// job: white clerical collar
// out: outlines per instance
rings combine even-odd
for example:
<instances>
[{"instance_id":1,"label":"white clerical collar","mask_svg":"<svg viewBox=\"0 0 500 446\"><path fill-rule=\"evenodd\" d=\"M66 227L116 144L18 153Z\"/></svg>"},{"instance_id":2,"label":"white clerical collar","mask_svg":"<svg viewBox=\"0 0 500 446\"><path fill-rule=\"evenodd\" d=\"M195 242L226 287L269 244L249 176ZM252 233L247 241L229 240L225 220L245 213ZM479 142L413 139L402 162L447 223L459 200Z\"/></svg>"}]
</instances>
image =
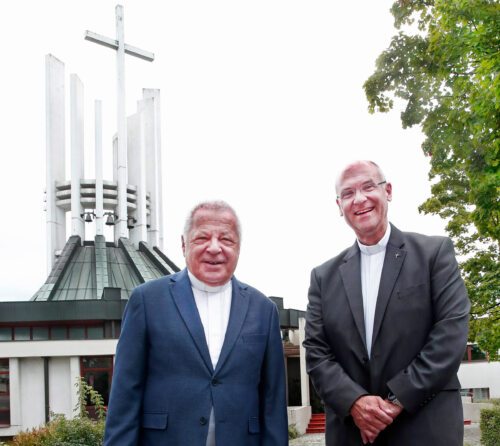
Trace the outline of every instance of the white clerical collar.
<instances>
[{"instance_id":1,"label":"white clerical collar","mask_svg":"<svg viewBox=\"0 0 500 446\"><path fill-rule=\"evenodd\" d=\"M358 238L357 242L361 252L367 255L372 255L377 254L385 250L390 236L391 230L391 226L392 225L388 224L385 234L382 238L377 244L373 245L365 245L361 243Z\"/></svg>"},{"instance_id":2,"label":"white clerical collar","mask_svg":"<svg viewBox=\"0 0 500 446\"><path fill-rule=\"evenodd\" d=\"M197 278L188 270L188 274L192 287L201 291L203 291L211 293L217 293L225 291L231 284L231 280L224 284L219 286L210 286L201 281Z\"/></svg>"}]
</instances>

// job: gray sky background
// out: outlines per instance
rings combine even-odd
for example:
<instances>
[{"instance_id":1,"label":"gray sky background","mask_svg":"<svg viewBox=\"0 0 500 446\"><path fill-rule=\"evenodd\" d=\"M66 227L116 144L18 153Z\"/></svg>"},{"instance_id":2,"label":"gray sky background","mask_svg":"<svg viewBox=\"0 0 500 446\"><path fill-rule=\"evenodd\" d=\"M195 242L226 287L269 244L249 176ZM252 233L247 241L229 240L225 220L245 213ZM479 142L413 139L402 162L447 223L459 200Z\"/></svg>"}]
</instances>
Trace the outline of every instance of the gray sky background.
<instances>
[{"instance_id":1,"label":"gray sky background","mask_svg":"<svg viewBox=\"0 0 500 446\"><path fill-rule=\"evenodd\" d=\"M395 192L389 209L391 221L402 229L432 234L444 234L444 222L437 217L419 215L417 208L429 195L428 162L421 150L422 134L416 129L402 130L398 113L369 115L362 84L373 71L376 57L387 47L394 31L389 10L393 0L361 0L356 2L255 0L251 1L222 0L125 1L125 39L128 44L156 53L154 63L126 57L127 114L134 113L144 87L161 89L165 242L164 251L178 266L185 266L179 242L187 210L202 199L225 199L238 211L243 227L243 243L236 276L268 295L284 296L286 307L306 309L310 270L354 242L354 235L341 218L335 204L334 179L340 168L352 159L372 159L382 166ZM45 183L45 55L50 53L65 62L69 127L69 74L77 73L84 85L85 113L86 178L94 178L93 100L103 100L104 125L105 179L111 179L111 138L116 129L115 52L84 40L84 30L115 37L114 0L32 1L4 3L0 17L0 38L3 62L0 72L1 123L0 182L3 215L0 224L0 300L28 300L46 280L44 191ZM70 130L65 130L69 148Z\"/></svg>"}]
</instances>

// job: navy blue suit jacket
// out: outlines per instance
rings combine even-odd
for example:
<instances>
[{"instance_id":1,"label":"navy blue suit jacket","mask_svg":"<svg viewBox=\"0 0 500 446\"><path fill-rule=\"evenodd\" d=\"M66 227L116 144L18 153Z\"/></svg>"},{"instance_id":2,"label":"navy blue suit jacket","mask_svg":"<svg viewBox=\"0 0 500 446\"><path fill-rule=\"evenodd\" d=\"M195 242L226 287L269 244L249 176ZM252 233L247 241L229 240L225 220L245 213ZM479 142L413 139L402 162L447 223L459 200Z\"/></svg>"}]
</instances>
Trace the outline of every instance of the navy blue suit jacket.
<instances>
[{"instance_id":1,"label":"navy blue suit jacket","mask_svg":"<svg viewBox=\"0 0 500 446\"><path fill-rule=\"evenodd\" d=\"M214 371L200 318L197 309L187 271L183 270L176 274L145 283L134 290L125 310L120 338L118 343L105 434L104 446L173 446L178 445L205 446L211 409L214 408L217 446L279 446L288 444L284 363L277 308L272 301L255 289L238 281L233 276L231 310L223 347Z\"/></svg>"}]
</instances>

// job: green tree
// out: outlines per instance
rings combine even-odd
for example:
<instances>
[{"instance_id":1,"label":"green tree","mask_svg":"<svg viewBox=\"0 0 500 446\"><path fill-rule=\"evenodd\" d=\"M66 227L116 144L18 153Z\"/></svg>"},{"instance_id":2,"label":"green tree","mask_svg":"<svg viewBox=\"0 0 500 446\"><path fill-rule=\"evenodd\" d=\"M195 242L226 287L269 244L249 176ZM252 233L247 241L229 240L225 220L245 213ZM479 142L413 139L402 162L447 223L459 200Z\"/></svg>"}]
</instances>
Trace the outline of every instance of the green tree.
<instances>
[{"instance_id":1,"label":"green tree","mask_svg":"<svg viewBox=\"0 0 500 446\"><path fill-rule=\"evenodd\" d=\"M395 100L402 107L401 118L403 129L419 124L425 137L422 147L425 154L430 157L431 196L419 208L420 212L436 214L447 220L447 231L454 241L461 260L461 267L472 304L471 312L470 339L476 342L496 360L500 346L500 173L499 169L500 125L500 3L496 0L398 0L391 8L397 33L386 50L377 58L375 71L364 84L370 112L387 112L393 108Z\"/></svg>"}]
</instances>

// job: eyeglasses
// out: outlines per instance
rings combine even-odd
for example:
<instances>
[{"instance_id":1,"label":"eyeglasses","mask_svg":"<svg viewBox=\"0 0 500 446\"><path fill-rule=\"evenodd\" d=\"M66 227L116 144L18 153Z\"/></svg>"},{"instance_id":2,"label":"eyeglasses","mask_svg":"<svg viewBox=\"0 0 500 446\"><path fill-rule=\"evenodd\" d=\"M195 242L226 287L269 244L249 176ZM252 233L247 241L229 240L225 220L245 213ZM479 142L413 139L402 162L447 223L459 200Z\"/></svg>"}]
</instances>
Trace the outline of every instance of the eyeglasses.
<instances>
[{"instance_id":1,"label":"eyeglasses","mask_svg":"<svg viewBox=\"0 0 500 446\"><path fill-rule=\"evenodd\" d=\"M365 196L373 192L377 187L382 185L386 183L385 180L378 183L375 183L371 181L365 183L358 189L354 189L350 188L342 190L340 194L336 197L342 201L346 201L350 200L354 198L357 190L358 190Z\"/></svg>"}]
</instances>

